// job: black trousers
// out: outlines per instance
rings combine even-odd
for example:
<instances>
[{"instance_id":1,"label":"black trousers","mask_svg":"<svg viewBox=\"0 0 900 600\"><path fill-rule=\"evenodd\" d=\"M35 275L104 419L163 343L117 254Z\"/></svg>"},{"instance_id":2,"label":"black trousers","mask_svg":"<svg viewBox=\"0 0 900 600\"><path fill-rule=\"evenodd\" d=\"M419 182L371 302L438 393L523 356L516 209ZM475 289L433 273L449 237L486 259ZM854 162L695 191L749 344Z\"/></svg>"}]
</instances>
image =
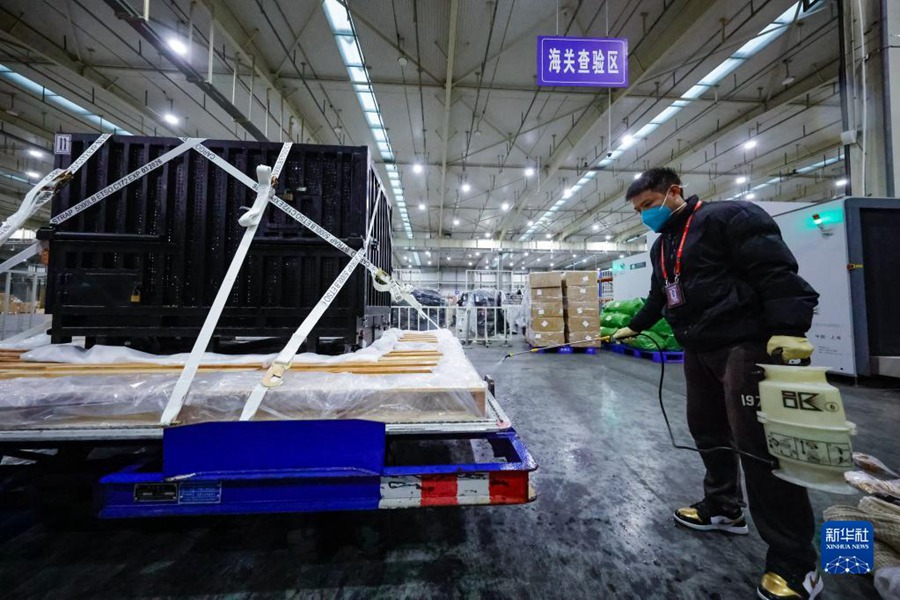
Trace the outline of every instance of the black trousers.
<instances>
[{"instance_id":1,"label":"black trousers","mask_svg":"<svg viewBox=\"0 0 900 600\"><path fill-rule=\"evenodd\" d=\"M757 419L760 369L756 364L770 362L763 342L747 342L706 352L685 351L684 367L687 389L687 422L698 449L734 445L741 450L763 457L769 457L763 426ZM704 481L705 500L724 509L735 509L743 504L739 466L743 467L751 516L762 538L769 546L766 562L767 568L801 574L817 567L817 554L812 542L815 532L815 520L806 489L775 477L770 465L755 459L724 451L701 453L706 470Z\"/></svg>"}]
</instances>

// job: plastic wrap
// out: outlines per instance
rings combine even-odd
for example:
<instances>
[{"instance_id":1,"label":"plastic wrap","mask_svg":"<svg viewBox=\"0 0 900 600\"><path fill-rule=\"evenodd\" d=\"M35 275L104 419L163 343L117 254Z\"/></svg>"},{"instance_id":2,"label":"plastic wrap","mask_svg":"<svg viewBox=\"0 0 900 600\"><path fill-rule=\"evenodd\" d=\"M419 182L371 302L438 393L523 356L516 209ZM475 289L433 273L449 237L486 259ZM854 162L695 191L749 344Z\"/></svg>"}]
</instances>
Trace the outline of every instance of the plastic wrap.
<instances>
[{"instance_id":1,"label":"plastic wrap","mask_svg":"<svg viewBox=\"0 0 900 600\"><path fill-rule=\"evenodd\" d=\"M501 292L495 289L476 289L465 293L463 305L470 310L466 310L467 320L466 326L470 336L484 338L503 333L507 326L503 311L495 309L503 305Z\"/></svg>"},{"instance_id":2,"label":"plastic wrap","mask_svg":"<svg viewBox=\"0 0 900 600\"><path fill-rule=\"evenodd\" d=\"M434 331L438 344L398 341L403 332L392 328L370 347L355 353L334 357L300 354L293 364L375 360L390 350L439 350L441 357L431 373L374 375L313 371L289 370L282 385L269 391L254 420L360 418L388 422L439 422L483 419L487 392L483 382L451 332L443 330ZM0 429L60 427L101 427L157 424L177 379L177 372L157 375L89 376L0 380ZM199 372L178 419L179 423L237 420L252 389L262 378L263 370L236 372Z\"/></svg>"}]
</instances>

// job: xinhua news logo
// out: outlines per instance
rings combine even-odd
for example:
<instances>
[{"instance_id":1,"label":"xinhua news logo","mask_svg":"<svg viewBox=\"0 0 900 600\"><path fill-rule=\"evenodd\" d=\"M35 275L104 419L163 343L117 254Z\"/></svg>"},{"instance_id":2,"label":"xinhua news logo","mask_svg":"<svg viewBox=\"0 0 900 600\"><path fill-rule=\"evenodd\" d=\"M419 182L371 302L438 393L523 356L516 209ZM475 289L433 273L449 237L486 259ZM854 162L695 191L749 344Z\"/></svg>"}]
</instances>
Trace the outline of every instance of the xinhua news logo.
<instances>
[{"instance_id":1,"label":"xinhua news logo","mask_svg":"<svg viewBox=\"0 0 900 600\"><path fill-rule=\"evenodd\" d=\"M867 521L828 521L822 524L821 533L821 554L822 568L825 572L836 575L843 574L865 574L872 571L874 562L874 532L873 525Z\"/></svg>"}]
</instances>

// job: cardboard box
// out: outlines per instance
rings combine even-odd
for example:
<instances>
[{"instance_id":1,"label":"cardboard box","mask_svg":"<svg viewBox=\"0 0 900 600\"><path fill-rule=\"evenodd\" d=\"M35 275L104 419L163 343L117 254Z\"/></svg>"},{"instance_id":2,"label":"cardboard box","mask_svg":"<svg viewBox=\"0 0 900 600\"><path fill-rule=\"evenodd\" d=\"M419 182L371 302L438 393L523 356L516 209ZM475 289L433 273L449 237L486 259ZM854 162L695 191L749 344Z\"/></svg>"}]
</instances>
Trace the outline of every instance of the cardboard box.
<instances>
[{"instance_id":1,"label":"cardboard box","mask_svg":"<svg viewBox=\"0 0 900 600\"><path fill-rule=\"evenodd\" d=\"M531 316L532 320L544 317L564 317L564 308L562 302L533 302L531 305Z\"/></svg>"},{"instance_id":2,"label":"cardboard box","mask_svg":"<svg viewBox=\"0 0 900 600\"><path fill-rule=\"evenodd\" d=\"M531 297L531 301L540 303L545 302L557 302L561 304L563 296L561 287L550 287L548 288L532 288L530 291Z\"/></svg>"},{"instance_id":3,"label":"cardboard box","mask_svg":"<svg viewBox=\"0 0 900 600\"><path fill-rule=\"evenodd\" d=\"M578 344L575 346L579 348L594 347L600 347L602 344L599 333L577 332L569 332L567 335L567 343Z\"/></svg>"},{"instance_id":4,"label":"cardboard box","mask_svg":"<svg viewBox=\"0 0 900 600\"><path fill-rule=\"evenodd\" d=\"M526 333L526 340L533 346L542 347L565 344L566 342L566 337L564 331L552 332L535 332L529 329Z\"/></svg>"},{"instance_id":5,"label":"cardboard box","mask_svg":"<svg viewBox=\"0 0 900 600\"><path fill-rule=\"evenodd\" d=\"M535 272L529 273L528 280L528 284L530 288L548 288L561 287L563 283L562 277L562 273L558 271L553 271L549 272Z\"/></svg>"},{"instance_id":6,"label":"cardboard box","mask_svg":"<svg viewBox=\"0 0 900 600\"><path fill-rule=\"evenodd\" d=\"M563 317L541 317L537 319L533 319L531 325L532 330L536 332L547 332L564 331L564 321Z\"/></svg>"},{"instance_id":7,"label":"cardboard box","mask_svg":"<svg viewBox=\"0 0 900 600\"><path fill-rule=\"evenodd\" d=\"M570 301L578 302L599 301L599 293L596 285L590 286L571 286L571 285L566 288L566 298Z\"/></svg>"},{"instance_id":8,"label":"cardboard box","mask_svg":"<svg viewBox=\"0 0 900 600\"><path fill-rule=\"evenodd\" d=\"M599 336L600 326L600 321L599 316L581 317L573 317L571 316L566 318L566 327L567 331L576 332L585 332L595 334Z\"/></svg>"},{"instance_id":9,"label":"cardboard box","mask_svg":"<svg viewBox=\"0 0 900 600\"><path fill-rule=\"evenodd\" d=\"M589 302L569 301L566 306L566 316L573 317L599 317L599 302Z\"/></svg>"},{"instance_id":10,"label":"cardboard box","mask_svg":"<svg viewBox=\"0 0 900 600\"><path fill-rule=\"evenodd\" d=\"M573 286L583 286L588 287L597 285L598 275L596 271L568 271L564 273L563 284L564 287Z\"/></svg>"}]
</instances>

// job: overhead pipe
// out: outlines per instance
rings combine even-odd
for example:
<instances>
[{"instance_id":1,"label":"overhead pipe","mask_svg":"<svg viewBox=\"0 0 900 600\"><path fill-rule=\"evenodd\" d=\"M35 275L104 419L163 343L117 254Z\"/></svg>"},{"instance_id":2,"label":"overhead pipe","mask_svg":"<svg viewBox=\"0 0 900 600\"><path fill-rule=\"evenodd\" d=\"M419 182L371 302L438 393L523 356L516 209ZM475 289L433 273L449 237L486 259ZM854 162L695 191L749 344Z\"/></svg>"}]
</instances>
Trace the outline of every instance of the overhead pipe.
<instances>
[{"instance_id":1,"label":"overhead pipe","mask_svg":"<svg viewBox=\"0 0 900 600\"><path fill-rule=\"evenodd\" d=\"M141 37L152 45L158 52L164 56L181 72L185 75L187 81L193 84L231 117L235 123L239 124L253 137L258 141L267 141L265 134L251 123L234 104L229 101L210 81L206 81L203 76L192 67L188 62L173 51L149 22L143 19L141 15L124 0L104 0L113 9L116 16L130 25ZM212 52L212 36L210 42L210 52ZM211 65L208 76L211 80Z\"/></svg>"}]
</instances>

